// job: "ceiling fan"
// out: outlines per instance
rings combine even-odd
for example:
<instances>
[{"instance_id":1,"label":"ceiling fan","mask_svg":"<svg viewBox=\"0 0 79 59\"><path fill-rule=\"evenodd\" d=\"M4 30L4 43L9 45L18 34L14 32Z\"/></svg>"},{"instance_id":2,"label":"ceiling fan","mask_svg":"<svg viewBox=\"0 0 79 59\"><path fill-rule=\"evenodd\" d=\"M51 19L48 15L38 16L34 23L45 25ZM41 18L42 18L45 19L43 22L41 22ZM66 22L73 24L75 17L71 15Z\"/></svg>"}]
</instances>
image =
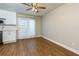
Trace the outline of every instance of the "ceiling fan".
<instances>
[{"instance_id":1,"label":"ceiling fan","mask_svg":"<svg viewBox=\"0 0 79 59\"><path fill-rule=\"evenodd\" d=\"M25 10L31 10L37 13L41 10L39 9L45 9L47 8L43 6L38 3L21 3L28 6L31 7Z\"/></svg>"}]
</instances>

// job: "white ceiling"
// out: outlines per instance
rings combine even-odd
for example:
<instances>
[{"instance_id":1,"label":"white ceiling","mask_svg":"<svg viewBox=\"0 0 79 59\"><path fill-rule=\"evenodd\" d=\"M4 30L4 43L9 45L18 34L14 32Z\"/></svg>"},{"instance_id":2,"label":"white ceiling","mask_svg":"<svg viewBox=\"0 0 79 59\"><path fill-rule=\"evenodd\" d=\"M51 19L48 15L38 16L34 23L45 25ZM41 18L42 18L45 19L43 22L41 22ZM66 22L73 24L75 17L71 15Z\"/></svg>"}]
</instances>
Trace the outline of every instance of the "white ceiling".
<instances>
[{"instance_id":1,"label":"white ceiling","mask_svg":"<svg viewBox=\"0 0 79 59\"><path fill-rule=\"evenodd\" d=\"M44 10L40 10L40 12L38 13L36 13L30 10L29 11L25 10L31 7L24 5L20 3L0 3L0 9L11 11L18 13L23 13L27 14L32 15L42 16L43 15L56 8L64 4L60 3L40 3L40 5L42 5L46 7L46 9Z\"/></svg>"}]
</instances>

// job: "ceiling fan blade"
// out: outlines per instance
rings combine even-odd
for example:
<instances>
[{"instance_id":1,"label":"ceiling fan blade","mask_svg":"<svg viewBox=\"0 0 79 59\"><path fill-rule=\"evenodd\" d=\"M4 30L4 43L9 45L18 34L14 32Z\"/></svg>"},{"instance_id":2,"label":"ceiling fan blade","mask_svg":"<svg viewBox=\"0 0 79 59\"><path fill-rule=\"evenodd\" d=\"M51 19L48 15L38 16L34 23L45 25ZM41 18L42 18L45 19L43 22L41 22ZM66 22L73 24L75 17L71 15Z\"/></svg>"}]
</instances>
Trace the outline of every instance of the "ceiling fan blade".
<instances>
[{"instance_id":1,"label":"ceiling fan blade","mask_svg":"<svg viewBox=\"0 0 79 59\"><path fill-rule=\"evenodd\" d=\"M32 6L28 3L21 3L28 6Z\"/></svg>"},{"instance_id":2,"label":"ceiling fan blade","mask_svg":"<svg viewBox=\"0 0 79 59\"><path fill-rule=\"evenodd\" d=\"M31 10L33 8L27 8L29 9L25 9L27 10Z\"/></svg>"},{"instance_id":3,"label":"ceiling fan blade","mask_svg":"<svg viewBox=\"0 0 79 59\"><path fill-rule=\"evenodd\" d=\"M46 7L39 6L36 8L41 9L46 9Z\"/></svg>"}]
</instances>

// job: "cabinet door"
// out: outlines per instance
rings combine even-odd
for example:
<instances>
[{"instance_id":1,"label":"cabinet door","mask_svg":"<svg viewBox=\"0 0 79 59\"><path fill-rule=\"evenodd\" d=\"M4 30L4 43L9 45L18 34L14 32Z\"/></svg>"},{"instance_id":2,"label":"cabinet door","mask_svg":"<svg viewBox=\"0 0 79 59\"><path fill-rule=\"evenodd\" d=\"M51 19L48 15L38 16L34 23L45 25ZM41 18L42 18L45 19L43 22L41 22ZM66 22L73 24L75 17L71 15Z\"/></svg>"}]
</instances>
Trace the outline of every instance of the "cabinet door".
<instances>
[{"instance_id":1,"label":"cabinet door","mask_svg":"<svg viewBox=\"0 0 79 59\"><path fill-rule=\"evenodd\" d=\"M8 37L8 33L5 29L5 31L3 31L3 42L7 41L9 38Z\"/></svg>"},{"instance_id":2,"label":"cabinet door","mask_svg":"<svg viewBox=\"0 0 79 59\"><path fill-rule=\"evenodd\" d=\"M11 32L10 30L8 34L9 38L9 41L15 41L16 39L16 31L15 30L11 30Z\"/></svg>"},{"instance_id":3,"label":"cabinet door","mask_svg":"<svg viewBox=\"0 0 79 59\"><path fill-rule=\"evenodd\" d=\"M8 31L4 31L3 34L3 42L7 42L16 40L16 31L6 30Z\"/></svg>"}]
</instances>

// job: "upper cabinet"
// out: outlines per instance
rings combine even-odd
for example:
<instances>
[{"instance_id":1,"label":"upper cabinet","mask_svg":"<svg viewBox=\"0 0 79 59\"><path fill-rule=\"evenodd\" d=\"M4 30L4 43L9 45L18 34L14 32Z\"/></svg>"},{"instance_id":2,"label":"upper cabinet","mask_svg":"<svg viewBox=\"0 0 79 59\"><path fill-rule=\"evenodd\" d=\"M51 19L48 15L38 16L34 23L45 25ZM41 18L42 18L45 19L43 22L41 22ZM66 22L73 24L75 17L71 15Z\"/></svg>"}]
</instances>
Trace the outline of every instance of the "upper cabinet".
<instances>
[{"instance_id":1,"label":"upper cabinet","mask_svg":"<svg viewBox=\"0 0 79 59\"><path fill-rule=\"evenodd\" d=\"M0 10L0 18L5 18L6 19L4 23L7 24L15 24L16 26L16 14L17 13L8 11L2 10Z\"/></svg>"}]
</instances>

